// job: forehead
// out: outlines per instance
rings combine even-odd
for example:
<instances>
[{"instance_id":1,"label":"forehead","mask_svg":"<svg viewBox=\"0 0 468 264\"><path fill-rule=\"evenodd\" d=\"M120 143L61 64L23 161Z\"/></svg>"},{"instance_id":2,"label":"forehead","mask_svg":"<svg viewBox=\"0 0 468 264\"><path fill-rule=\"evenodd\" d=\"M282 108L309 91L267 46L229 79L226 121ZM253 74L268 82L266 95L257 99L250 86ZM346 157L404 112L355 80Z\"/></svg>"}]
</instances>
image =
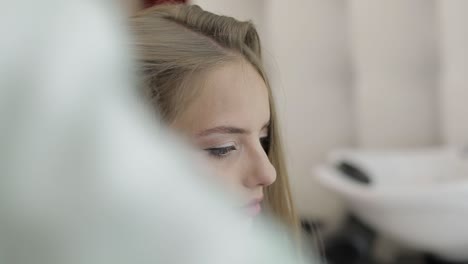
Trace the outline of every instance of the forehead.
<instances>
[{"instance_id":1,"label":"forehead","mask_svg":"<svg viewBox=\"0 0 468 264\"><path fill-rule=\"evenodd\" d=\"M270 119L269 100L269 93L264 81L252 65L244 61L228 62L224 65L211 70L205 73L196 80L193 85L199 86L200 92L197 96L175 121L177 127L180 127L193 132L212 127L221 125L242 127L246 129L253 130L260 129Z\"/></svg>"}]
</instances>

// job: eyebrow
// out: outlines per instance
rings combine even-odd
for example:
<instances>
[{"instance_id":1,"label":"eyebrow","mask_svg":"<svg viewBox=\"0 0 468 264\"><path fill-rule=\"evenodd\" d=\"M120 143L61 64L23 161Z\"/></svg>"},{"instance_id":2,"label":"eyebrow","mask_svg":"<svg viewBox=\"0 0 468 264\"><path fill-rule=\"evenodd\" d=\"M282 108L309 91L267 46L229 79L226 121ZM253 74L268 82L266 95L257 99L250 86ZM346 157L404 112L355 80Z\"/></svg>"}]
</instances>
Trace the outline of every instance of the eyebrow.
<instances>
[{"instance_id":1,"label":"eyebrow","mask_svg":"<svg viewBox=\"0 0 468 264\"><path fill-rule=\"evenodd\" d=\"M203 131L197 134L197 136L205 136L213 134L247 134L251 133L251 132L245 129L236 127L228 126L219 126L217 127L211 128ZM270 123L271 122L267 122L262 128L262 130L268 127L269 127Z\"/></svg>"},{"instance_id":2,"label":"eyebrow","mask_svg":"<svg viewBox=\"0 0 468 264\"><path fill-rule=\"evenodd\" d=\"M203 131L197 134L199 136L206 136L212 134L247 134L249 133L247 130L240 128L228 126L220 126L212 128Z\"/></svg>"}]
</instances>

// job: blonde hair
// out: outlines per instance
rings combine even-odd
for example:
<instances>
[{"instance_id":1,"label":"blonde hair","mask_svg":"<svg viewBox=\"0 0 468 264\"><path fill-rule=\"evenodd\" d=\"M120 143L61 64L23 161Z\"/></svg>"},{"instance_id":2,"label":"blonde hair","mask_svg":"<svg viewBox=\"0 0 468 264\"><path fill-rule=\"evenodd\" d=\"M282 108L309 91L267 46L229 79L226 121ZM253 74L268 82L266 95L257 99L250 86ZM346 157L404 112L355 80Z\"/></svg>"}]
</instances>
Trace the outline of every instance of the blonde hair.
<instances>
[{"instance_id":1,"label":"blonde hair","mask_svg":"<svg viewBox=\"0 0 468 264\"><path fill-rule=\"evenodd\" d=\"M254 25L250 22L241 22L229 17L216 15L205 11L195 5L164 5L147 9L142 11L131 18L131 29L135 37L136 47L146 95L159 112L163 120L170 122L181 112L196 95L198 90L192 86L188 88L190 80L201 73L227 62L243 59L251 64L261 76L269 90L271 119L270 124L270 148L268 152L269 159L277 172L277 181L265 189L265 195L266 201L273 212L281 221L297 231L298 227L285 165L283 155L274 103L270 86L262 65L260 40Z\"/></svg>"}]
</instances>

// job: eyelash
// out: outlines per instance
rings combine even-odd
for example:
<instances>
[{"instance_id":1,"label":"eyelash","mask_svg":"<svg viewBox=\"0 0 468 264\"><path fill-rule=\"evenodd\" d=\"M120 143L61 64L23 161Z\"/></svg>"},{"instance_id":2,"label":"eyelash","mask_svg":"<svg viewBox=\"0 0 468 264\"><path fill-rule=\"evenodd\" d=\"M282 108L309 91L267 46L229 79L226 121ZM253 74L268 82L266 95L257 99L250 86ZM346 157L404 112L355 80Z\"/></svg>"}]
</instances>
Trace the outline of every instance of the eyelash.
<instances>
[{"instance_id":1,"label":"eyelash","mask_svg":"<svg viewBox=\"0 0 468 264\"><path fill-rule=\"evenodd\" d=\"M224 158L228 156L230 152L237 150L236 146L232 145L230 146L222 147L208 148L203 150L207 151L210 156L221 159L222 158ZM264 151L268 154L270 147L270 138L271 137L268 136L260 138L260 142Z\"/></svg>"},{"instance_id":2,"label":"eyelash","mask_svg":"<svg viewBox=\"0 0 468 264\"><path fill-rule=\"evenodd\" d=\"M235 151L237 149L236 146L232 145L230 146L214 148L209 148L204 150L209 153L209 155L214 157L217 158L225 158L231 151Z\"/></svg>"},{"instance_id":3,"label":"eyelash","mask_svg":"<svg viewBox=\"0 0 468 264\"><path fill-rule=\"evenodd\" d=\"M260 142L262 146L262 147L267 154L269 153L270 145L271 141L270 143L270 138L271 137L268 136L260 138Z\"/></svg>"}]
</instances>

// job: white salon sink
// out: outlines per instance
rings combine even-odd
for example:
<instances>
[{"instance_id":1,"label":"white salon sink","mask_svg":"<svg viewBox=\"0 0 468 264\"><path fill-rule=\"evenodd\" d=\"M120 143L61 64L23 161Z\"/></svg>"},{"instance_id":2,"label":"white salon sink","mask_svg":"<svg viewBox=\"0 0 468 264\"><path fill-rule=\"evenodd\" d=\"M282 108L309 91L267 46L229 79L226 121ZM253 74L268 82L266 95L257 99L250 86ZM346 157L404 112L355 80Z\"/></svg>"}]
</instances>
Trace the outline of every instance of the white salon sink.
<instances>
[{"instance_id":1,"label":"white salon sink","mask_svg":"<svg viewBox=\"0 0 468 264\"><path fill-rule=\"evenodd\" d=\"M468 260L468 155L464 155L459 149L451 148L430 149L386 152L345 150L333 152L330 156L327 165L318 168L316 174L320 183L342 197L352 211L362 220L383 234L413 249L429 252L449 260ZM369 185L363 184L345 176L334 165L344 159L358 167L368 175L371 181Z\"/></svg>"}]
</instances>

